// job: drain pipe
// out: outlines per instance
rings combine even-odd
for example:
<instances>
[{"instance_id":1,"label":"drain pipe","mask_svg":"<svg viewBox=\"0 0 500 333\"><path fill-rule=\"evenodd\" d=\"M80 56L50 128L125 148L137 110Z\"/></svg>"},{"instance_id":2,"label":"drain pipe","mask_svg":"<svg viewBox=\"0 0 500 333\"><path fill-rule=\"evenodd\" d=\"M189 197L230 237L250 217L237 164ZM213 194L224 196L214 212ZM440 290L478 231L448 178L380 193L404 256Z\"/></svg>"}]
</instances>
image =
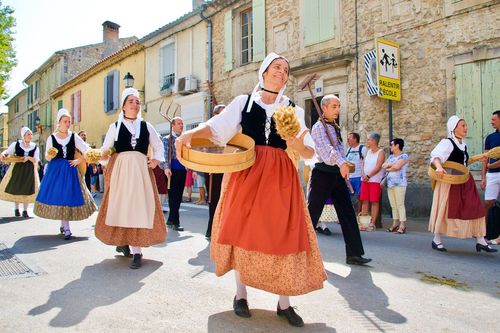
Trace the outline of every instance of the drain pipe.
<instances>
[{"instance_id":1,"label":"drain pipe","mask_svg":"<svg viewBox=\"0 0 500 333\"><path fill-rule=\"evenodd\" d=\"M203 4L200 12L200 16L206 23L207 21L208 29L208 41L207 45L208 51L207 49L208 57L208 79L211 84L213 79L212 66L212 21L203 14L207 7L207 5ZM213 103L212 102L213 98L210 90L209 88L208 94L209 98L208 107L208 118L211 118L212 116Z\"/></svg>"}]
</instances>

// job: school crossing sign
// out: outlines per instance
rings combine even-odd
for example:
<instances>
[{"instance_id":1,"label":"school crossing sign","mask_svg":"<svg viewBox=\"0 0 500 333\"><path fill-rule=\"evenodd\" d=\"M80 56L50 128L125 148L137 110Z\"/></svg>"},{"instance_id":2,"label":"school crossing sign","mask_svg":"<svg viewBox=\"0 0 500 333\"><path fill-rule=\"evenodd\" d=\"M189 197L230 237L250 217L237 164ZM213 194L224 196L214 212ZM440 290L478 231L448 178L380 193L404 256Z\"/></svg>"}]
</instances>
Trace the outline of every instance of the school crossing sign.
<instances>
[{"instance_id":1,"label":"school crossing sign","mask_svg":"<svg viewBox=\"0 0 500 333\"><path fill-rule=\"evenodd\" d=\"M381 38L377 38L376 43L377 69L378 87L379 97L386 99L400 101L401 99L400 74L400 59L399 44L388 41Z\"/></svg>"}]
</instances>

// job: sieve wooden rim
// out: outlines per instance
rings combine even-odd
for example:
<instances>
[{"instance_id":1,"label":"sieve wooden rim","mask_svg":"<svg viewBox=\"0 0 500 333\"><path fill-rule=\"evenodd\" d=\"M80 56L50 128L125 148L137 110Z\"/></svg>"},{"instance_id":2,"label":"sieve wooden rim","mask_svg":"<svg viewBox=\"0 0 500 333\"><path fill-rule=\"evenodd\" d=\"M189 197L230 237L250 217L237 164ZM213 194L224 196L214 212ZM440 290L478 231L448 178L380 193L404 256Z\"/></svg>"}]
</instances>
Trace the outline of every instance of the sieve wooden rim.
<instances>
[{"instance_id":1,"label":"sieve wooden rim","mask_svg":"<svg viewBox=\"0 0 500 333\"><path fill-rule=\"evenodd\" d=\"M450 161L446 161L446 162L442 164L443 168L454 169L463 173L460 175L456 175L446 174L439 178L435 170L434 164L429 165L428 170L428 174L433 180L438 181L445 183L452 184L462 184L468 181L470 176L469 169L465 165L458 163Z\"/></svg>"},{"instance_id":2,"label":"sieve wooden rim","mask_svg":"<svg viewBox=\"0 0 500 333\"><path fill-rule=\"evenodd\" d=\"M233 145L245 148L246 150L239 152L228 154L219 154L204 152L183 146L181 156L179 160L186 168L201 172L216 173L224 173L240 171L250 167L255 161L255 143L253 139L241 133L237 133L228 143L229 145ZM202 139L196 138L191 140L191 146L194 147L204 145L214 145L209 139Z\"/></svg>"}]
</instances>

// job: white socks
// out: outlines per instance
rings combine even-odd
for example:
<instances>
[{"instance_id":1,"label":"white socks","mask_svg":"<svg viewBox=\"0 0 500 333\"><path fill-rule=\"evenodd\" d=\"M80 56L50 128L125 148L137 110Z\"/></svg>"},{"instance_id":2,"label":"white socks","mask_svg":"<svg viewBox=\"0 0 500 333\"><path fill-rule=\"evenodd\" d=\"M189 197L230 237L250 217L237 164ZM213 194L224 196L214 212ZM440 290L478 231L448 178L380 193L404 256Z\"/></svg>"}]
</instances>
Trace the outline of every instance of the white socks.
<instances>
[{"instance_id":1,"label":"white socks","mask_svg":"<svg viewBox=\"0 0 500 333\"><path fill-rule=\"evenodd\" d=\"M323 230L327 228L327 227L326 223L322 222L319 222L319 226L320 226L322 230L323 228Z\"/></svg>"},{"instance_id":2,"label":"white socks","mask_svg":"<svg viewBox=\"0 0 500 333\"><path fill-rule=\"evenodd\" d=\"M243 299L247 299L247 294L246 285L243 284L240 279L240 275L238 271L235 270L235 275L236 287L236 300Z\"/></svg>"},{"instance_id":3,"label":"white socks","mask_svg":"<svg viewBox=\"0 0 500 333\"><path fill-rule=\"evenodd\" d=\"M285 296L281 295L279 297L279 308L282 310L286 310L289 306L290 308L290 300L289 296Z\"/></svg>"},{"instance_id":4,"label":"white socks","mask_svg":"<svg viewBox=\"0 0 500 333\"><path fill-rule=\"evenodd\" d=\"M142 250L140 246L130 246L131 250L131 253L134 254L141 254L142 252Z\"/></svg>"},{"instance_id":5,"label":"white socks","mask_svg":"<svg viewBox=\"0 0 500 333\"><path fill-rule=\"evenodd\" d=\"M434 235L434 239L433 240L435 244L440 245L438 244L442 243L441 237L439 233L435 233Z\"/></svg>"},{"instance_id":6,"label":"white socks","mask_svg":"<svg viewBox=\"0 0 500 333\"><path fill-rule=\"evenodd\" d=\"M484 237L476 237L476 241L477 243L482 245L487 246L488 244L485 239Z\"/></svg>"}]
</instances>

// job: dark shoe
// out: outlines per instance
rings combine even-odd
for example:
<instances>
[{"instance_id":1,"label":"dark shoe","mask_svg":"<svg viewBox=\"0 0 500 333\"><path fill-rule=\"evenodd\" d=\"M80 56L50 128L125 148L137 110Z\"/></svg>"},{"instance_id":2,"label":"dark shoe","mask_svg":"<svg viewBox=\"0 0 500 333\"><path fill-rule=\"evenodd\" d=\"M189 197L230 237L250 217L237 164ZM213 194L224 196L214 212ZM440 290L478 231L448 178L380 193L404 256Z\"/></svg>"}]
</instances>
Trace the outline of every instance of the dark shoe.
<instances>
[{"instance_id":1,"label":"dark shoe","mask_svg":"<svg viewBox=\"0 0 500 333\"><path fill-rule=\"evenodd\" d=\"M326 228L324 229L323 230L323 234L327 236L331 235L332 234L330 230L328 229L330 228Z\"/></svg>"},{"instance_id":2,"label":"dark shoe","mask_svg":"<svg viewBox=\"0 0 500 333\"><path fill-rule=\"evenodd\" d=\"M59 230L60 230L60 234L64 234L64 227L61 226Z\"/></svg>"},{"instance_id":3,"label":"dark shoe","mask_svg":"<svg viewBox=\"0 0 500 333\"><path fill-rule=\"evenodd\" d=\"M129 246L127 245L123 246L117 246L116 249L117 252L122 253L126 257L132 257Z\"/></svg>"},{"instance_id":4,"label":"dark shoe","mask_svg":"<svg viewBox=\"0 0 500 333\"><path fill-rule=\"evenodd\" d=\"M173 226L174 225L173 222L169 221L167 221L166 224L168 226Z\"/></svg>"},{"instance_id":5,"label":"dark shoe","mask_svg":"<svg viewBox=\"0 0 500 333\"><path fill-rule=\"evenodd\" d=\"M173 228L173 230L178 231L184 231L184 228L179 225L174 225Z\"/></svg>"},{"instance_id":6,"label":"dark shoe","mask_svg":"<svg viewBox=\"0 0 500 333\"><path fill-rule=\"evenodd\" d=\"M15 217L20 217L21 215L19 209L15 209Z\"/></svg>"},{"instance_id":7,"label":"dark shoe","mask_svg":"<svg viewBox=\"0 0 500 333\"><path fill-rule=\"evenodd\" d=\"M69 230L64 230L64 239L66 240L70 240L72 235L71 231Z\"/></svg>"},{"instance_id":8,"label":"dark shoe","mask_svg":"<svg viewBox=\"0 0 500 333\"><path fill-rule=\"evenodd\" d=\"M22 216L26 218L29 218L29 216L27 212L28 211L23 211Z\"/></svg>"},{"instance_id":9,"label":"dark shoe","mask_svg":"<svg viewBox=\"0 0 500 333\"><path fill-rule=\"evenodd\" d=\"M134 254L133 257L133 259L129 267L132 269L137 269L141 267L142 265L142 254Z\"/></svg>"},{"instance_id":10,"label":"dark shoe","mask_svg":"<svg viewBox=\"0 0 500 333\"><path fill-rule=\"evenodd\" d=\"M324 232L322 228L318 226L318 228L317 226L315 230L317 230L315 231L321 234L325 233Z\"/></svg>"},{"instance_id":11,"label":"dark shoe","mask_svg":"<svg viewBox=\"0 0 500 333\"><path fill-rule=\"evenodd\" d=\"M346 263L352 265L364 265L372 261L373 260L368 258L364 258L361 256L350 256L346 258Z\"/></svg>"},{"instance_id":12,"label":"dark shoe","mask_svg":"<svg viewBox=\"0 0 500 333\"><path fill-rule=\"evenodd\" d=\"M248 318L251 317L251 314L248 307L248 303L246 299L242 299L236 300L236 296L235 295L233 302L233 307L235 314L239 316L244 318Z\"/></svg>"},{"instance_id":13,"label":"dark shoe","mask_svg":"<svg viewBox=\"0 0 500 333\"><path fill-rule=\"evenodd\" d=\"M279 316L283 316L287 319L289 324L296 327L303 327L304 323L301 317L295 312L293 307L289 306L286 310L281 310L278 302L277 311L277 315Z\"/></svg>"},{"instance_id":14,"label":"dark shoe","mask_svg":"<svg viewBox=\"0 0 500 333\"><path fill-rule=\"evenodd\" d=\"M491 248L490 245L484 245L477 243L476 246L476 251L479 252L483 251L491 253L497 252L499 250Z\"/></svg>"},{"instance_id":15,"label":"dark shoe","mask_svg":"<svg viewBox=\"0 0 500 333\"><path fill-rule=\"evenodd\" d=\"M443 245L442 243L436 244L433 240L432 243L432 249L442 252L447 252L447 250Z\"/></svg>"}]
</instances>

